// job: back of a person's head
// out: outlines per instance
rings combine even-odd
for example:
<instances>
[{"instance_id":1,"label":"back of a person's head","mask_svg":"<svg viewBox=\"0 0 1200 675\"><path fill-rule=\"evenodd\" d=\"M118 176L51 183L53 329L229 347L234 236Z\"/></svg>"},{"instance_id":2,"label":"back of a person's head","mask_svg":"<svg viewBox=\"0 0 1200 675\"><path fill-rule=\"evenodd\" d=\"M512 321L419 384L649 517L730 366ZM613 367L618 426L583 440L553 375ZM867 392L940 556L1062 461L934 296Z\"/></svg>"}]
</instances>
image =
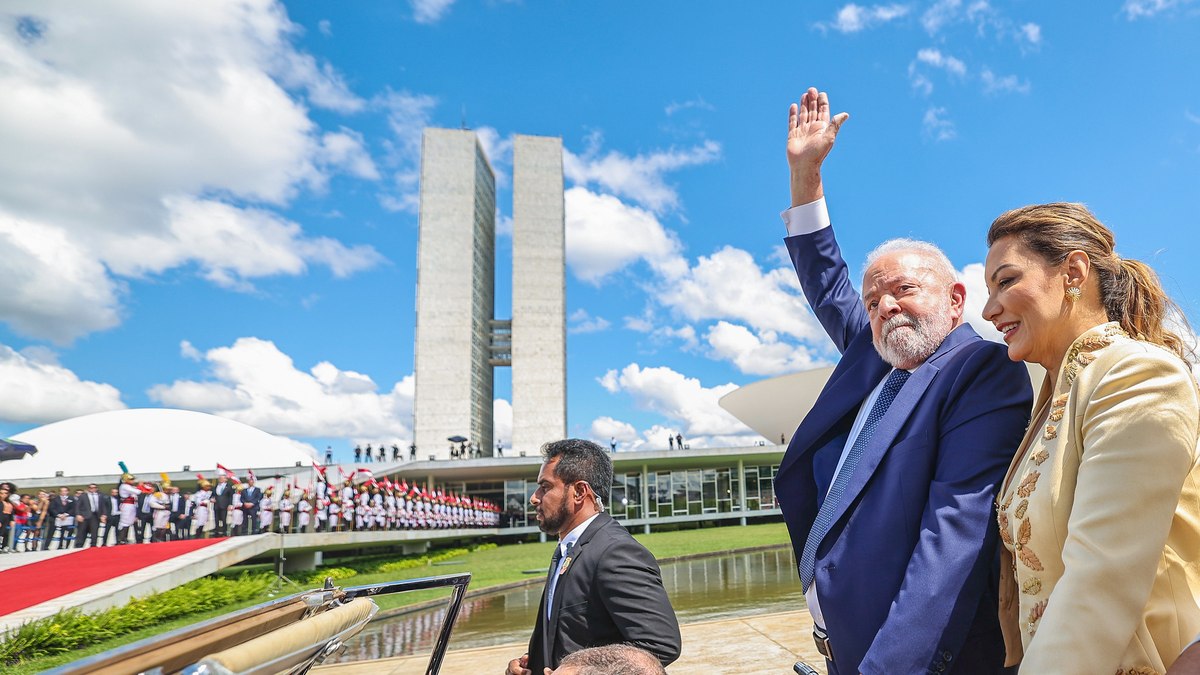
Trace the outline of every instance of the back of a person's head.
<instances>
[{"instance_id":1,"label":"back of a person's head","mask_svg":"<svg viewBox=\"0 0 1200 675\"><path fill-rule=\"evenodd\" d=\"M658 659L646 651L630 645L615 644L585 649L568 655L554 672L563 675L666 675L666 671Z\"/></svg>"},{"instance_id":2,"label":"back of a person's head","mask_svg":"<svg viewBox=\"0 0 1200 675\"><path fill-rule=\"evenodd\" d=\"M544 444L541 449L545 461L559 460L554 470L558 478L564 482L586 481L604 504L608 504L613 478L613 464L608 452L593 442L580 439L565 439Z\"/></svg>"}]
</instances>

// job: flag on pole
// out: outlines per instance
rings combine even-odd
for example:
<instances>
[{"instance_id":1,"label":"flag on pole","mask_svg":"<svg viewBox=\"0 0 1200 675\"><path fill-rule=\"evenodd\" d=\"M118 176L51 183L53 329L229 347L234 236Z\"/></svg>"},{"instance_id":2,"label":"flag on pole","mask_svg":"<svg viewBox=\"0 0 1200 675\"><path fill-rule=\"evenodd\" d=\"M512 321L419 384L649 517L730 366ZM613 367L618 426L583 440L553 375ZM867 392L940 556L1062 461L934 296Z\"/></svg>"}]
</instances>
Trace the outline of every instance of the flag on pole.
<instances>
[{"instance_id":1,"label":"flag on pole","mask_svg":"<svg viewBox=\"0 0 1200 675\"><path fill-rule=\"evenodd\" d=\"M223 473L224 475L235 483L240 483L240 481L235 473L226 467L219 463L217 463L216 466L219 472Z\"/></svg>"},{"instance_id":2,"label":"flag on pole","mask_svg":"<svg viewBox=\"0 0 1200 675\"><path fill-rule=\"evenodd\" d=\"M326 474L326 468L315 460L312 460L313 467L318 473L324 477Z\"/></svg>"}]
</instances>

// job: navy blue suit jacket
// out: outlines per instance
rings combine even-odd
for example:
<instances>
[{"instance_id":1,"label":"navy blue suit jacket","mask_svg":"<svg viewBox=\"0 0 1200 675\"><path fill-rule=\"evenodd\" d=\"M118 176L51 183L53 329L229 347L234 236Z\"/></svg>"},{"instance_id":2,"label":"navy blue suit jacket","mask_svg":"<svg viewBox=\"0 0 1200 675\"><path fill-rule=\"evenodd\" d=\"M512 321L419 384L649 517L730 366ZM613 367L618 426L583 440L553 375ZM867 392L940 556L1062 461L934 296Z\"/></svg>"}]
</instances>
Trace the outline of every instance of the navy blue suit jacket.
<instances>
[{"instance_id":1,"label":"navy blue suit jacket","mask_svg":"<svg viewBox=\"0 0 1200 675\"><path fill-rule=\"evenodd\" d=\"M818 546L814 579L835 659L831 673L1002 673L1003 649L996 610L998 539L993 507L995 495L1027 425L1032 404L1032 390L1025 365L1008 360L1004 346L982 339L965 323L952 331L932 356L913 373L877 427L837 507L833 524ZM842 356L823 391L794 434L779 468L775 487L796 555L800 556L861 403L890 370L873 347L868 316L850 278L830 227L815 233L785 238L807 299Z\"/></svg>"}]
</instances>

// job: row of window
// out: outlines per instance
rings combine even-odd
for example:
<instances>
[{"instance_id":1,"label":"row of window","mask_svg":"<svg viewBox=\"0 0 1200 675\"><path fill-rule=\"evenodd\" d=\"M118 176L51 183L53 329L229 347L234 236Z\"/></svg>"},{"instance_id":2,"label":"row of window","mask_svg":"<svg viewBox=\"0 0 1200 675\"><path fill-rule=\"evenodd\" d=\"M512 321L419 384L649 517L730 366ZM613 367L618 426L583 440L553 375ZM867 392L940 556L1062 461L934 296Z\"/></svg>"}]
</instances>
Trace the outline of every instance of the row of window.
<instances>
[{"instance_id":1,"label":"row of window","mask_svg":"<svg viewBox=\"0 0 1200 675\"><path fill-rule=\"evenodd\" d=\"M741 494L741 487L736 467L705 469L687 469L651 472L645 475L646 501L643 505L642 473L615 474L607 511L616 519L664 518L674 516L725 513L775 509L776 505L773 483L779 465L745 466L745 495ZM508 526L536 525L535 509L528 501L537 487L535 480L505 480L504 515Z\"/></svg>"}]
</instances>

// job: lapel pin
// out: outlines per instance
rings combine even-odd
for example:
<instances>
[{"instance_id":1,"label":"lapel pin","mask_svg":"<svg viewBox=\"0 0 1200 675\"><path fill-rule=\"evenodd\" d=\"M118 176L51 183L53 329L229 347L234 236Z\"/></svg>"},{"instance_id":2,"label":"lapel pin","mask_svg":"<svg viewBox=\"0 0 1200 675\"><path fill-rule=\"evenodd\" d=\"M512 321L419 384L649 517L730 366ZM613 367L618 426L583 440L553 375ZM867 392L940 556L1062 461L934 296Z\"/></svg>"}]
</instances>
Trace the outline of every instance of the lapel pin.
<instances>
[{"instance_id":1,"label":"lapel pin","mask_svg":"<svg viewBox=\"0 0 1200 675\"><path fill-rule=\"evenodd\" d=\"M568 556L564 560L562 565L559 571L559 576L560 576L566 573L572 561L572 557Z\"/></svg>"}]
</instances>

